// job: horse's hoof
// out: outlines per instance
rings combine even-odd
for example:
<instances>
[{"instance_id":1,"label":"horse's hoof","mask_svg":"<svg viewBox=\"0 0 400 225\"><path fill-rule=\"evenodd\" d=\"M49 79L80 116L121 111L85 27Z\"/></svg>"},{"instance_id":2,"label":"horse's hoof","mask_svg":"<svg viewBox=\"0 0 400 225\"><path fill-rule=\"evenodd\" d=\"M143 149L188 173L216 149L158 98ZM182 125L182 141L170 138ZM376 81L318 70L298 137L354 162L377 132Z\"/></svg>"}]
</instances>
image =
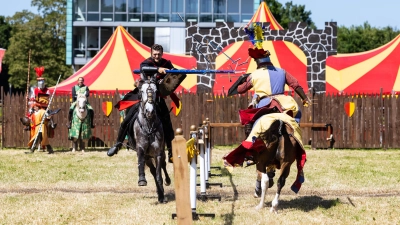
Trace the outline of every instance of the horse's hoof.
<instances>
[{"instance_id":1,"label":"horse's hoof","mask_svg":"<svg viewBox=\"0 0 400 225\"><path fill-rule=\"evenodd\" d=\"M143 180L138 182L138 186L147 186L147 181Z\"/></svg>"},{"instance_id":2,"label":"horse's hoof","mask_svg":"<svg viewBox=\"0 0 400 225\"><path fill-rule=\"evenodd\" d=\"M271 213L273 213L277 214L278 213L276 208L275 207L271 207L270 210Z\"/></svg>"},{"instance_id":3,"label":"horse's hoof","mask_svg":"<svg viewBox=\"0 0 400 225\"><path fill-rule=\"evenodd\" d=\"M164 183L167 187L168 186L171 184L171 179L170 178L166 178Z\"/></svg>"},{"instance_id":4,"label":"horse's hoof","mask_svg":"<svg viewBox=\"0 0 400 225\"><path fill-rule=\"evenodd\" d=\"M72 149L72 152L75 152L75 149Z\"/></svg>"},{"instance_id":5,"label":"horse's hoof","mask_svg":"<svg viewBox=\"0 0 400 225\"><path fill-rule=\"evenodd\" d=\"M260 210L264 207L261 205L262 206L258 205L254 208L257 210Z\"/></svg>"}]
</instances>

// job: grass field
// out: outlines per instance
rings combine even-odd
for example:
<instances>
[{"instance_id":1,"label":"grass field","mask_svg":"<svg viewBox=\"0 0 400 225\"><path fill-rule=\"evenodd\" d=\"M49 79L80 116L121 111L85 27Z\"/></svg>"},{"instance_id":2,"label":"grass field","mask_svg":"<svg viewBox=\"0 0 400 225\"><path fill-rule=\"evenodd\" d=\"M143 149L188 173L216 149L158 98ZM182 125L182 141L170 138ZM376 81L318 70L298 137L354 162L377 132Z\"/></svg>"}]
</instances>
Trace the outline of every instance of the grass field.
<instances>
[{"instance_id":1,"label":"grass field","mask_svg":"<svg viewBox=\"0 0 400 225\"><path fill-rule=\"evenodd\" d=\"M169 203L158 205L154 181L147 169L148 187L137 187L137 172L136 153L123 150L114 157L107 157L105 151L89 151L85 153L75 153L59 151L52 155L41 152L36 152L30 155L24 154L24 150L8 150L0 150L0 224L176 224L176 220L171 220L171 214L176 212L173 181L171 186L165 188ZM206 191L209 194L222 196L222 201L197 202L197 213L215 213L215 219L202 217L193 224L400 224L400 150L307 150L307 162L304 169L306 180L297 196L289 189L295 178L296 171L295 164L282 192L278 214L270 214L269 208L276 190L276 185L267 192L266 207L259 211L254 210L259 200L252 197L255 181L255 167L235 168L231 174L225 170L213 170L212 173L222 173L222 177L211 177L210 182L223 182L223 188L213 186ZM213 166L222 166L221 158L230 148L221 147L213 150ZM172 165L168 164L168 170L172 179Z\"/></svg>"}]
</instances>

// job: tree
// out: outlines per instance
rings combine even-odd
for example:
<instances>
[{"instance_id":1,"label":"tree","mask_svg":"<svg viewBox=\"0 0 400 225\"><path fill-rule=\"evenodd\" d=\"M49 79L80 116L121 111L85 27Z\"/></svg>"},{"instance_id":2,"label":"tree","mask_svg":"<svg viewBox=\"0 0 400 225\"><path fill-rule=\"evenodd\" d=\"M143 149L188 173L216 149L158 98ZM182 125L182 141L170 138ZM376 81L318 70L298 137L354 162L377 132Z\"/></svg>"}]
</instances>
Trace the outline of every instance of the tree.
<instances>
[{"instance_id":1,"label":"tree","mask_svg":"<svg viewBox=\"0 0 400 225\"><path fill-rule=\"evenodd\" d=\"M62 0L33 0L32 5L38 7L40 13L39 15L26 11L18 12L8 20L13 28L9 47L4 58L9 66L9 71L10 77L9 82L16 88L26 88L28 64L28 53L31 48L31 69L30 74L34 74L34 67L41 66L45 66L45 71L46 83L50 86L54 86L60 74L63 80L72 74L72 69L65 64L65 55L66 47L65 42L66 30L66 2ZM31 82L36 82L35 75L31 76Z\"/></svg>"},{"instance_id":2,"label":"tree","mask_svg":"<svg viewBox=\"0 0 400 225\"><path fill-rule=\"evenodd\" d=\"M0 48L2 48L7 49L9 45L9 40L11 36L11 27L9 23L7 22L6 21L4 16L0 16Z\"/></svg>"},{"instance_id":3,"label":"tree","mask_svg":"<svg viewBox=\"0 0 400 225\"><path fill-rule=\"evenodd\" d=\"M338 27L338 53L349 53L362 52L374 49L388 43L400 33L399 31L395 30L391 27L378 28L372 27L367 21L363 25L357 26L352 26L349 28L342 26Z\"/></svg>"},{"instance_id":4,"label":"tree","mask_svg":"<svg viewBox=\"0 0 400 225\"><path fill-rule=\"evenodd\" d=\"M305 22L311 29L315 29L316 27L310 16L311 16L311 12L305 10L305 5L293 5L292 1L285 3L285 7L282 4L275 0L269 0L266 2L271 12L283 28L287 29L288 27L289 22Z\"/></svg>"}]
</instances>

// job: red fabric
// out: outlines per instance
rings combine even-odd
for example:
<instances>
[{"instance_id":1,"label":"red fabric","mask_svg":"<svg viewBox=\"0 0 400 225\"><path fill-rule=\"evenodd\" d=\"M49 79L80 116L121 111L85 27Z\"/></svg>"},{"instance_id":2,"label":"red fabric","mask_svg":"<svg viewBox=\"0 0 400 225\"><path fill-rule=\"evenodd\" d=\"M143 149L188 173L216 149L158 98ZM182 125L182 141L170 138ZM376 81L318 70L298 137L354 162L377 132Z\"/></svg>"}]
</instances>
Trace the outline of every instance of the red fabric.
<instances>
[{"instance_id":1,"label":"red fabric","mask_svg":"<svg viewBox=\"0 0 400 225\"><path fill-rule=\"evenodd\" d=\"M269 55L268 53L270 52L263 50L265 49L257 49L249 48L248 51L249 56L255 59L263 58L268 56Z\"/></svg>"},{"instance_id":2,"label":"red fabric","mask_svg":"<svg viewBox=\"0 0 400 225\"><path fill-rule=\"evenodd\" d=\"M276 107L279 111L280 112L282 112L282 109L278 102L277 102L274 100L272 100L270 104L261 108L253 108L241 110L239 110L239 115L242 126L243 125L250 123L254 123L256 120L262 116L271 112L272 108Z\"/></svg>"},{"instance_id":3,"label":"red fabric","mask_svg":"<svg viewBox=\"0 0 400 225\"><path fill-rule=\"evenodd\" d=\"M300 191L301 186L304 181L304 177L303 170L306 160L306 153L303 148L302 150L301 155L301 156L296 159L297 165L297 176L295 181L292 185L291 188L293 192L298 193L299 189Z\"/></svg>"},{"instance_id":4,"label":"red fabric","mask_svg":"<svg viewBox=\"0 0 400 225\"><path fill-rule=\"evenodd\" d=\"M118 103L118 107L115 107L120 111L121 111L130 107L139 102L139 100L130 101L128 100L124 100L126 101L121 101Z\"/></svg>"}]
</instances>

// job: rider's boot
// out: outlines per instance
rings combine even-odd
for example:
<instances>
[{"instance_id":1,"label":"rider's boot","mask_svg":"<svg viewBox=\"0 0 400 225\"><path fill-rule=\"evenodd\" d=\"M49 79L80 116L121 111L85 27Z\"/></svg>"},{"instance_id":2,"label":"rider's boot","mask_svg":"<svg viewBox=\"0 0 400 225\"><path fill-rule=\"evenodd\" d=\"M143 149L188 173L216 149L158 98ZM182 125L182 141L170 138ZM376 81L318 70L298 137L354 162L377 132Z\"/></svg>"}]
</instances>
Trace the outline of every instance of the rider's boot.
<instances>
[{"instance_id":1,"label":"rider's boot","mask_svg":"<svg viewBox=\"0 0 400 225\"><path fill-rule=\"evenodd\" d=\"M67 128L70 129L71 129L72 119L73 111L74 110L70 109L68 115L68 121Z\"/></svg>"},{"instance_id":2,"label":"rider's boot","mask_svg":"<svg viewBox=\"0 0 400 225\"><path fill-rule=\"evenodd\" d=\"M245 129L244 129L246 137L248 137L251 132L253 125L253 123L249 123L245 125Z\"/></svg>"},{"instance_id":3,"label":"rider's boot","mask_svg":"<svg viewBox=\"0 0 400 225\"><path fill-rule=\"evenodd\" d=\"M107 155L111 157L112 156L115 154L117 154L121 147L126 135L127 131L127 129L121 126L119 130L116 144L108 150Z\"/></svg>"},{"instance_id":4,"label":"rider's boot","mask_svg":"<svg viewBox=\"0 0 400 225\"><path fill-rule=\"evenodd\" d=\"M46 147L48 154L53 154L54 152L53 147L52 149L51 145L46 145Z\"/></svg>"},{"instance_id":5,"label":"rider's boot","mask_svg":"<svg viewBox=\"0 0 400 225\"><path fill-rule=\"evenodd\" d=\"M89 110L89 114L91 123L91 127L92 129L95 128L94 121L94 111L93 110Z\"/></svg>"}]
</instances>

